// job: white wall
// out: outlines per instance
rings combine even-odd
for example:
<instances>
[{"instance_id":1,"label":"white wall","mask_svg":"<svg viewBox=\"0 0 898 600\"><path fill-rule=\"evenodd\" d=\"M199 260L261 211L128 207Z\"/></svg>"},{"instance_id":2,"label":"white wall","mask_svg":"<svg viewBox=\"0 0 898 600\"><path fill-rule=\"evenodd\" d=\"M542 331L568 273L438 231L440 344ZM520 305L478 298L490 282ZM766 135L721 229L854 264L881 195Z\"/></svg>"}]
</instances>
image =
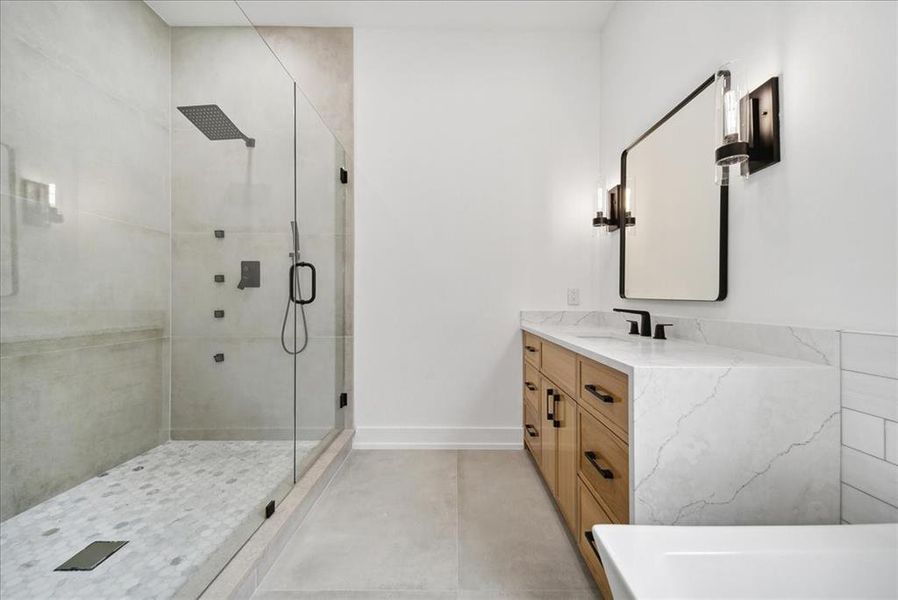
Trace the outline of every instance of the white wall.
<instances>
[{"instance_id":1,"label":"white wall","mask_svg":"<svg viewBox=\"0 0 898 600\"><path fill-rule=\"evenodd\" d=\"M729 297L722 303L623 301L618 296L618 234L604 235L599 243L599 307L634 305L669 314L793 325L885 331L898 330L896 215L896 8L895 2L757 2L618 2L601 33L601 171L610 185L619 182L620 152L725 61L738 60L746 76L744 83L750 90L775 74L781 77L782 162L730 188Z\"/></svg>"},{"instance_id":2,"label":"white wall","mask_svg":"<svg viewBox=\"0 0 898 600\"><path fill-rule=\"evenodd\" d=\"M355 30L356 182L356 445L520 445L521 422L519 309L564 306L567 287L579 287L584 306L598 303L593 233L588 225L598 165L599 43L597 34Z\"/></svg>"}]
</instances>

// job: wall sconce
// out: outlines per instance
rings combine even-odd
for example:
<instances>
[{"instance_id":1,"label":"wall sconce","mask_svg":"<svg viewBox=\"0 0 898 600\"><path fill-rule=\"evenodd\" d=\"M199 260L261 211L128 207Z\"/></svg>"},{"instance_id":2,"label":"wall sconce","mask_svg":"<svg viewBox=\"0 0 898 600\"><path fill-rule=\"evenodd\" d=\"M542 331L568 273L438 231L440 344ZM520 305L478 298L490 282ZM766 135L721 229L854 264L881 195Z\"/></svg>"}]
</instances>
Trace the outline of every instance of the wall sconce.
<instances>
[{"instance_id":1,"label":"wall sconce","mask_svg":"<svg viewBox=\"0 0 898 600\"><path fill-rule=\"evenodd\" d=\"M613 232L618 230L620 225L620 216L622 208L622 190L620 185L616 185L608 191L608 215L607 217L602 209L604 204L604 195L599 187L598 202L598 209L596 215L593 219L593 227L600 227L605 226L608 232ZM631 216L628 210L624 215L624 220L627 227L635 226L635 217Z\"/></svg>"},{"instance_id":2,"label":"wall sconce","mask_svg":"<svg viewBox=\"0 0 898 600\"><path fill-rule=\"evenodd\" d=\"M778 77L774 77L745 96L737 83L732 67L729 62L717 71L715 82L716 92L716 106L715 127L718 146L715 152L715 180L718 185L727 186L730 181L730 170L738 166L742 178L780 161Z\"/></svg>"}]
</instances>

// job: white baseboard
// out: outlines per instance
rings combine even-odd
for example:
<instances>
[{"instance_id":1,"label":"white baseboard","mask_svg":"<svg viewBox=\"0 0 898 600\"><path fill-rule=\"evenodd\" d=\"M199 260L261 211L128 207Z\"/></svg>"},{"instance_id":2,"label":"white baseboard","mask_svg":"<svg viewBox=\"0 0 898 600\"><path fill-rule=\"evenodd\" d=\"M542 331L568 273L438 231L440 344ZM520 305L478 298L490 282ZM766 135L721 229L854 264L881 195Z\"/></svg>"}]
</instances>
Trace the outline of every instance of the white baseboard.
<instances>
[{"instance_id":1,"label":"white baseboard","mask_svg":"<svg viewBox=\"0 0 898 600\"><path fill-rule=\"evenodd\" d=\"M476 427L465 428L453 427L357 427L353 445L354 449L487 449L506 450L521 449L523 432L521 427L480 428Z\"/></svg>"}]
</instances>

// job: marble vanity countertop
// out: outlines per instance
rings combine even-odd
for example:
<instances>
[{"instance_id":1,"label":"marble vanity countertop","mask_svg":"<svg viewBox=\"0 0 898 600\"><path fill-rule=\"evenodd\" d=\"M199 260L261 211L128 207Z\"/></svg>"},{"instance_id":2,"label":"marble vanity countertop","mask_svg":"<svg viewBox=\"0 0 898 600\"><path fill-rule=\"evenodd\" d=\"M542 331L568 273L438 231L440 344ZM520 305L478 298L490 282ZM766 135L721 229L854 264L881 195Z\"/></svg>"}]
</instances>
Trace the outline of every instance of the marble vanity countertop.
<instances>
[{"instance_id":1,"label":"marble vanity countertop","mask_svg":"<svg viewBox=\"0 0 898 600\"><path fill-rule=\"evenodd\" d=\"M637 368L795 368L821 369L832 368L822 364L720 346L673 339L660 340L624 333L612 328L521 322L522 329L574 352L632 375Z\"/></svg>"}]
</instances>

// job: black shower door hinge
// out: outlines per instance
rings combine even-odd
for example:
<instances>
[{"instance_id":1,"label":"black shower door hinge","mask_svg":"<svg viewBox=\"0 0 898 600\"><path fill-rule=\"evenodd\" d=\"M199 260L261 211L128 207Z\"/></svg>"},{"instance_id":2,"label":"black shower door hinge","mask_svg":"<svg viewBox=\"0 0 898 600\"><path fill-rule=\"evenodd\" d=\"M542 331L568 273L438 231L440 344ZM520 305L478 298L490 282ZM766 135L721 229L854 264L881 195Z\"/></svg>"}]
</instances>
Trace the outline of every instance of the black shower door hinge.
<instances>
[{"instance_id":1,"label":"black shower door hinge","mask_svg":"<svg viewBox=\"0 0 898 600\"><path fill-rule=\"evenodd\" d=\"M276 507L274 499L272 500L265 506L265 518L267 519L271 517L275 512Z\"/></svg>"},{"instance_id":2,"label":"black shower door hinge","mask_svg":"<svg viewBox=\"0 0 898 600\"><path fill-rule=\"evenodd\" d=\"M339 399L339 408L347 407L348 403L348 393L344 392L340 394Z\"/></svg>"},{"instance_id":3,"label":"black shower door hinge","mask_svg":"<svg viewBox=\"0 0 898 600\"><path fill-rule=\"evenodd\" d=\"M345 168L341 167L339 173L340 181L343 185L348 183L348 172Z\"/></svg>"}]
</instances>

